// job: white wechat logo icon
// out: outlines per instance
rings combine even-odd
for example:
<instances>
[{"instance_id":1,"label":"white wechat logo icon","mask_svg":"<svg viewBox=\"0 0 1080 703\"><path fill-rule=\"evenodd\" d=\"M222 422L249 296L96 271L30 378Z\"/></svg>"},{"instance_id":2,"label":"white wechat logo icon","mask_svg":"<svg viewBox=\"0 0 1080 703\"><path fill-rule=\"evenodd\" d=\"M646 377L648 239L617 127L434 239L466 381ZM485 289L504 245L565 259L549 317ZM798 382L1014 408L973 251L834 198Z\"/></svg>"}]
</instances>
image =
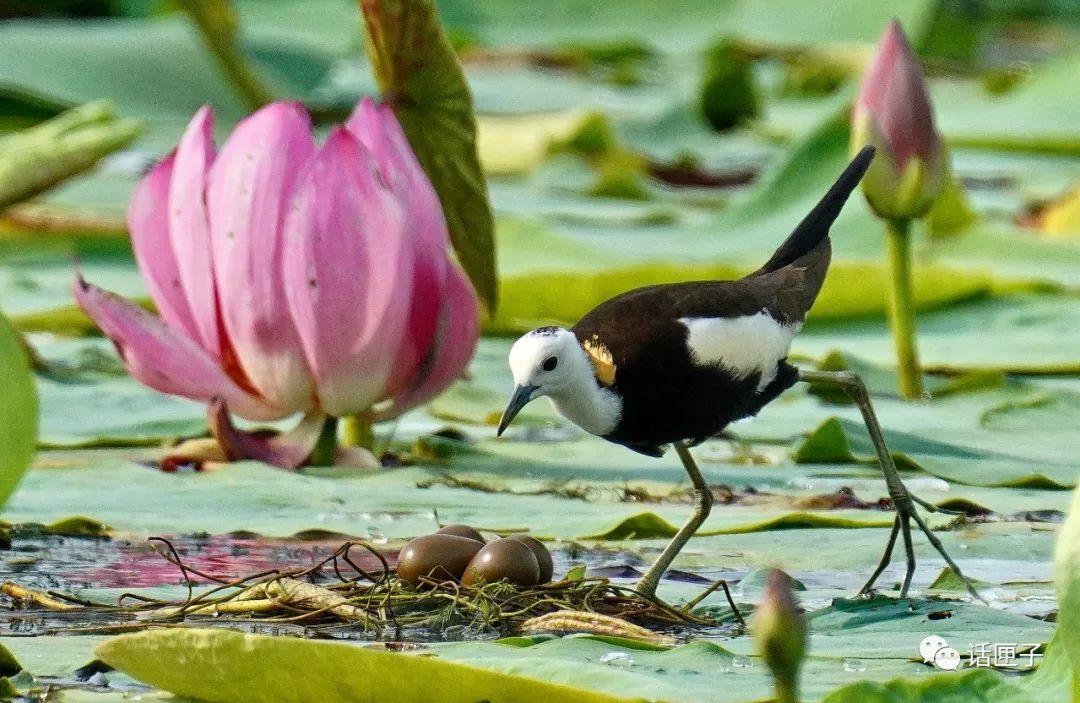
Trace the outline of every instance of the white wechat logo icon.
<instances>
[{"instance_id":1,"label":"white wechat logo icon","mask_svg":"<svg viewBox=\"0 0 1080 703\"><path fill-rule=\"evenodd\" d=\"M961 654L954 648L949 646L945 639L935 634L922 639L919 648L920 653L923 658L924 663L933 664L936 668L946 671L954 671L960 668Z\"/></svg>"}]
</instances>

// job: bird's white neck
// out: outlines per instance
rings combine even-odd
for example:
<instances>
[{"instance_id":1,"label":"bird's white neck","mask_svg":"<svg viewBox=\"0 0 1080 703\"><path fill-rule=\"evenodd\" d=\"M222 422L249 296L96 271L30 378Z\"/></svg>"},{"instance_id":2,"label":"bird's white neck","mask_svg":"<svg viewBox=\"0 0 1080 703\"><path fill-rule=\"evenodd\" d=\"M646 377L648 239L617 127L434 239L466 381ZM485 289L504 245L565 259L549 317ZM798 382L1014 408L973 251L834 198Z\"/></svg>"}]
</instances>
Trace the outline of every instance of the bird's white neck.
<instances>
[{"instance_id":1,"label":"bird's white neck","mask_svg":"<svg viewBox=\"0 0 1080 703\"><path fill-rule=\"evenodd\" d=\"M561 388L557 391L549 393L549 398L558 412L587 432L600 436L606 435L614 430L620 419L622 410L622 403L617 394L597 383L592 373L591 366L582 351L583 370L587 370L584 381Z\"/></svg>"},{"instance_id":2,"label":"bird's white neck","mask_svg":"<svg viewBox=\"0 0 1080 703\"><path fill-rule=\"evenodd\" d=\"M568 393L551 396L550 400L558 412L590 434L601 436L607 435L615 429L621 414L621 401L613 392L594 383L588 391L577 393Z\"/></svg>"}]
</instances>

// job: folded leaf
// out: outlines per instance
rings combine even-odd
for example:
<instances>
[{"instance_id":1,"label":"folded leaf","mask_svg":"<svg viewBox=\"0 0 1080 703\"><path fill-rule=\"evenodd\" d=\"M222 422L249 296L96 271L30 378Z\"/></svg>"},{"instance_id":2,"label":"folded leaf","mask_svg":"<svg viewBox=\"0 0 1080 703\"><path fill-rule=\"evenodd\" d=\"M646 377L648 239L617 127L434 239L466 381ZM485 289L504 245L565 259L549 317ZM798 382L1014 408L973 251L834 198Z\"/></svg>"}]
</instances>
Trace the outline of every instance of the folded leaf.
<instances>
[{"instance_id":1,"label":"folded leaf","mask_svg":"<svg viewBox=\"0 0 1080 703\"><path fill-rule=\"evenodd\" d=\"M431 657L389 652L343 643L251 635L221 630L155 630L115 638L102 644L95 653L101 660L141 681L180 696L220 702L276 703L282 701L318 701L322 703L477 703L615 703L633 699L602 694L519 675L500 673Z\"/></svg>"},{"instance_id":2,"label":"folded leaf","mask_svg":"<svg viewBox=\"0 0 1080 703\"><path fill-rule=\"evenodd\" d=\"M36 444L38 421L38 403L28 355L19 334L12 328L7 319L0 315L0 369L3 369L4 380L0 388L0 432L0 507L5 503L21 480L32 458Z\"/></svg>"},{"instance_id":3,"label":"folded leaf","mask_svg":"<svg viewBox=\"0 0 1080 703\"><path fill-rule=\"evenodd\" d=\"M116 118L111 104L103 100L72 109L44 123L0 140L0 209L43 192L72 176L88 170L104 157L132 142L142 130L141 124L133 120Z\"/></svg>"}]
</instances>

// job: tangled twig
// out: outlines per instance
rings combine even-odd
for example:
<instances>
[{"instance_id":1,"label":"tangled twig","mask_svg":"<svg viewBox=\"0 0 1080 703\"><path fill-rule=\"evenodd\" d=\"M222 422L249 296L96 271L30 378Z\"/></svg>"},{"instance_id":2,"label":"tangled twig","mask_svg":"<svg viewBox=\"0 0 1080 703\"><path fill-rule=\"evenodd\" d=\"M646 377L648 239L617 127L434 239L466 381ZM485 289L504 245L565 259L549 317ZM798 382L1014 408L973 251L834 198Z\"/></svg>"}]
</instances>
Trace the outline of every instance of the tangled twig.
<instances>
[{"instance_id":1,"label":"tangled twig","mask_svg":"<svg viewBox=\"0 0 1080 703\"><path fill-rule=\"evenodd\" d=\"M170 601L129 592L121 595L115 603L100 603L51 592L47 594L9 584L2 591L35 608L115 615L136 621L123 627L175 625L212 618L215 622L302 626L306 632L346 628L373 634L400 634L403 630L422 629L438 632L452 626L487 632L519 631L525 623L554 614L558 622L626 622L626 633L644 632L643 628L672 628L716 625L714 621L692 613L693 605L725 583L719 582L685 607L678 608L602 578L573 578L522 589L503 582L469 586L425 579L415 588L398 579L385 556L364 542L347 542L316 564L300 569L270 569L233 579L211 575L183 561L180 553L168 539L157 537L151 540L161 546L157 553L180 571L188 591L184 600ZM352 554L354 547L368 551L379 564L378 572L363 568ZM196 593L197 579L211 585Z\"/></svg>"}]
</instances>

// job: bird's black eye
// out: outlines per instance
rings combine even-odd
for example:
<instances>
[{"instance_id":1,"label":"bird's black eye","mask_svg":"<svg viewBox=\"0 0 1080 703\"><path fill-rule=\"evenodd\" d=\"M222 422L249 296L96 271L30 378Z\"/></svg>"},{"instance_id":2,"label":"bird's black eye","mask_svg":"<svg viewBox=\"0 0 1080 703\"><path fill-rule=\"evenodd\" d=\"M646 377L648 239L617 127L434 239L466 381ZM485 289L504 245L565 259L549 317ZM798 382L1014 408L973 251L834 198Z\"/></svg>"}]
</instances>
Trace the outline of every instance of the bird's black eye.
<instances>
[{"instance_id":1,"label":"bird's black eye","mask_svg":"<svg viewBox=\"0 0 1080 703\"><path fill-rule=\"evenodd\" d=\"M544 371L553 371L557 367L558 361L557 357L553 356L546 359L543 364L542 367Z\"/></svg>"}]
</instances>

